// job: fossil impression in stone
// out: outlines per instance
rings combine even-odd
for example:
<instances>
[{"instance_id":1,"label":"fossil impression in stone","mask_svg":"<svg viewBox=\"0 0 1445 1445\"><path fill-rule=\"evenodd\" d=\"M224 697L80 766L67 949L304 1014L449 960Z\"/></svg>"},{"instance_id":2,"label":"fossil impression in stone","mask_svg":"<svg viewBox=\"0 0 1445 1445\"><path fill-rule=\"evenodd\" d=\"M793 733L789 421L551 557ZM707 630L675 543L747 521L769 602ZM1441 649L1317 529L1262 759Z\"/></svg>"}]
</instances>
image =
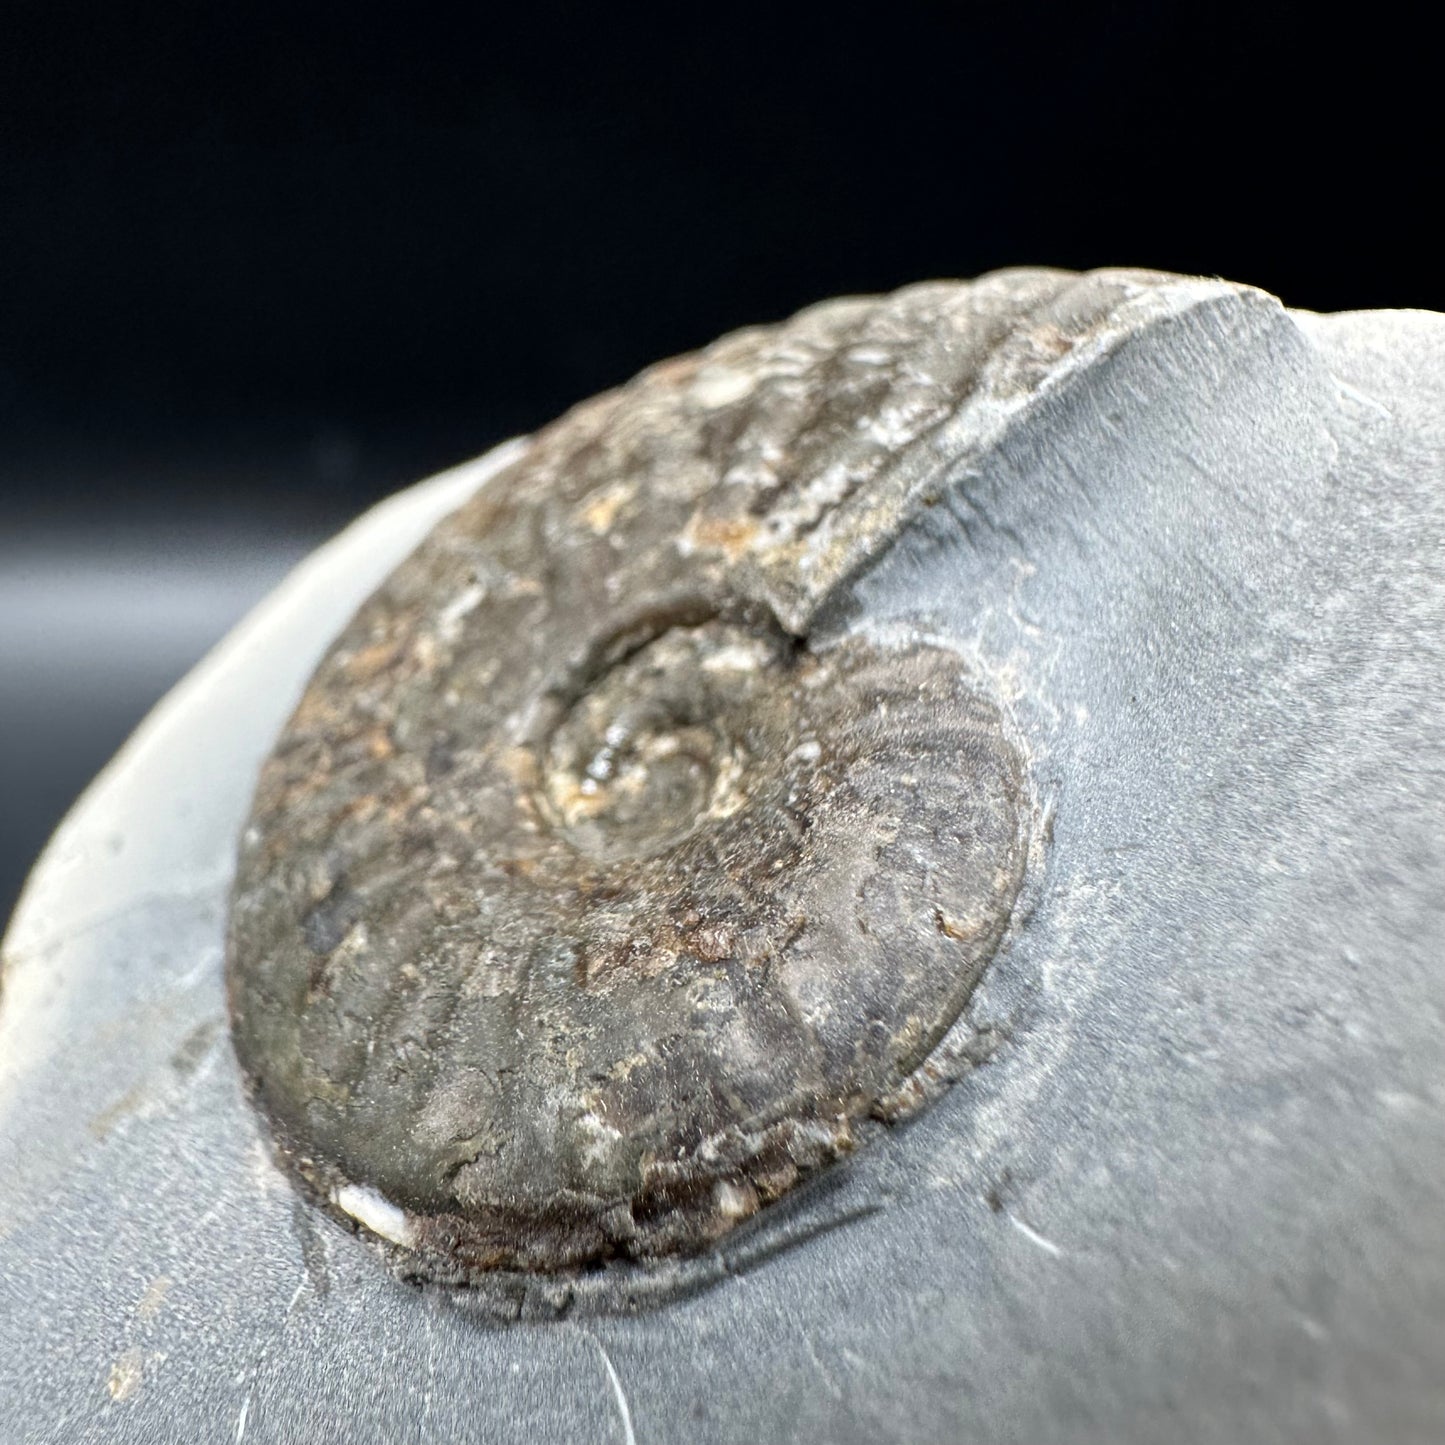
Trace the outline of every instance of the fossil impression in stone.
<instances>
[{"instance_id":1,"label":"fossil impression in stone","mask_svg":"<svg viewBox=\"0 0 1445 1445\"><path fill-rule=\"evenodd\" d=\"M997 704L960 655L918 633L876 636L848 619L847 588L913 514L936 503L940 477L1154 276L1024 271L827 304L658 367L565 415L431 534L362 609L326 656L263 772L242 847L229 933L228 984L235 1049L282 1157L311 1196L390 1242L405 1271L450 1282L477 1282L490 1271L567 1272L611 1259L693 1254L853 1146L865 1120L893 1117L928 1094L929 1061L1005 932L1023 877L1029 837L1025 763Z\"/></svg>"}]
</instances>

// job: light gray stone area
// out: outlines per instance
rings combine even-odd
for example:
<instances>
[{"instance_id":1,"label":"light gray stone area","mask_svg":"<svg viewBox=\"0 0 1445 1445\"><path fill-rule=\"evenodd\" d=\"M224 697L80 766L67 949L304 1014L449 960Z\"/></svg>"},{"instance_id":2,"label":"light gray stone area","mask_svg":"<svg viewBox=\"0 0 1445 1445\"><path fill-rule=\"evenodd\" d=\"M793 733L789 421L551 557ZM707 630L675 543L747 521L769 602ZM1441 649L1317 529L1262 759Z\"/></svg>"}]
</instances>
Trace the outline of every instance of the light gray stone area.
<instances>
[{"instance_id":1,"label":"light gray stone area","mask_svg":"<svg viewBox=\"0 0 1445 1445\"><path fill-rule=\"evenodd\" d=\"M78 805L37 867L5 944L0 992L0 1440L182 1441L1437 1441L1445 1436L1445 409L1445 318L1423 314L1297 315L1245 287L1182 281L1147 293L949 460L887 548L851 579L815 629L940 639L987 677L1026 746L1050 841L1024 917L972 996L968 1023L999 1046L935 1104L724 1245L706 1288L646 1311L491 1324L451 1293L397 1283L366 1244L302 1202L273 1163L243 1091L226 1034L221 955L235 844L258 769L317 660L363 599L434 524L517 455L509 450L392 499L314 556L162 705Z\"/></svg>"}]
</instances>

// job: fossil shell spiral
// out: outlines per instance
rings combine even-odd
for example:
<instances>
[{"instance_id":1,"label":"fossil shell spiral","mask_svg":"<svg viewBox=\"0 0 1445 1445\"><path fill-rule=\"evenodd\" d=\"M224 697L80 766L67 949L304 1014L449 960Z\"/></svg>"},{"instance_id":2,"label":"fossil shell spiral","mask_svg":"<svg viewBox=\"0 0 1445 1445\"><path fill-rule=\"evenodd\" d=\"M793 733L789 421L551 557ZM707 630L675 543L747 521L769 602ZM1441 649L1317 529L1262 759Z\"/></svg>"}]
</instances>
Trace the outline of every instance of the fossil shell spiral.
<instances>
[{"instance_id":1,"label":"fossil shell spiral","mask_svg":"<svg viewBox=\"0 0 1445 1445\"><path fill-rule=\"evenodd\" d=\"M1026 765L999 706L949 647L821 624L838 593L906 512L924 506L964 409L1003 409L1148 275L1018 272L814 307L780 326L741 332L580 406L533 439L520 457L435 530L362 609L324 659L263 772L242 846L229 932L228 987L235 1049L282 1157L310 1194L388 1241L406 1272L448 1282L477 1282L490 1271L552 1272L695 1253L854 1145L862 1121L888 1116L955 1020L1009 924L1029 844Z\"/></svg>"}]
</instances>

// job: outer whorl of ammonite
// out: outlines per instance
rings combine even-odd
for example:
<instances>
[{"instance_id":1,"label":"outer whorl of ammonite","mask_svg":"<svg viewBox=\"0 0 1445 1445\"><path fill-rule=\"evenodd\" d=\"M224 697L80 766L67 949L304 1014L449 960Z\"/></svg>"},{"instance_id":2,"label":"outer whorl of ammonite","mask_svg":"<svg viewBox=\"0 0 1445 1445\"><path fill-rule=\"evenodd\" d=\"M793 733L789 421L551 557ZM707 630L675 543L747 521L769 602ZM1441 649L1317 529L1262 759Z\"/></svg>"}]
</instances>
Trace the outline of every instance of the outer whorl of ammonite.
<instances>
[{"instance_id":1,"label":"outer whorl of ammonite","mask_svg":"<svg viewBox=\"0 0 1445 1445\"><path fill-rule=\"evenodd\" d=\"M830 304L663 365L564 416L427 539L363 608L329 652L264 770L243 842L229 938L229 993L236 1050L283 1158L312 1194L393 1242L412 1272L451 1281L694 1252L852 1147L864 1121L892 1114L961 1010L1008 923L1028 849L1024 767L999 710L960 656L943 645L814 627L819 614L934 485L966 407L1001 409L1146 277L1026 272Z\"/></svg>"}]
</instances>

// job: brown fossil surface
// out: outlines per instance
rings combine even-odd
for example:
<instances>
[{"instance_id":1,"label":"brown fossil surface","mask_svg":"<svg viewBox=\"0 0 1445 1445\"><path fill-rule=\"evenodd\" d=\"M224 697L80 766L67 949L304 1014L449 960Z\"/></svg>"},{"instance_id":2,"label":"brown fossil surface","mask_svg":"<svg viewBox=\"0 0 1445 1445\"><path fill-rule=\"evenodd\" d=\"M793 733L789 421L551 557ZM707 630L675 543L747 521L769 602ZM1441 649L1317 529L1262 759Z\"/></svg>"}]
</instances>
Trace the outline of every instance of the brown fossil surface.
<instances>
[{"instance_id":1,"label":"brown fossil surface","mask_svg":"<svg viewBox=\"0 0 1445 1445\"><path fill-rule=\"evenodd\" d=\"M1018 272L818 306L779 326L743 331L580 406L534 438L520 458L436 529L363 608L331 648L264 769L242 845L229 934L228 983L235 1049L284 1160L313 1196L388 1240L410 1273L471 1283L493 1270L563 1272L610 1259L692 1254L853 1146L864 1120L893 1116L910 1097L1009 923L1029 844L1026 768L1001 711L958 653L925 639L813 628L834 595L921 506L971 434L995 424L1119 304L1158 281L1147 273Z\"/></svg>"}]
</instances>

